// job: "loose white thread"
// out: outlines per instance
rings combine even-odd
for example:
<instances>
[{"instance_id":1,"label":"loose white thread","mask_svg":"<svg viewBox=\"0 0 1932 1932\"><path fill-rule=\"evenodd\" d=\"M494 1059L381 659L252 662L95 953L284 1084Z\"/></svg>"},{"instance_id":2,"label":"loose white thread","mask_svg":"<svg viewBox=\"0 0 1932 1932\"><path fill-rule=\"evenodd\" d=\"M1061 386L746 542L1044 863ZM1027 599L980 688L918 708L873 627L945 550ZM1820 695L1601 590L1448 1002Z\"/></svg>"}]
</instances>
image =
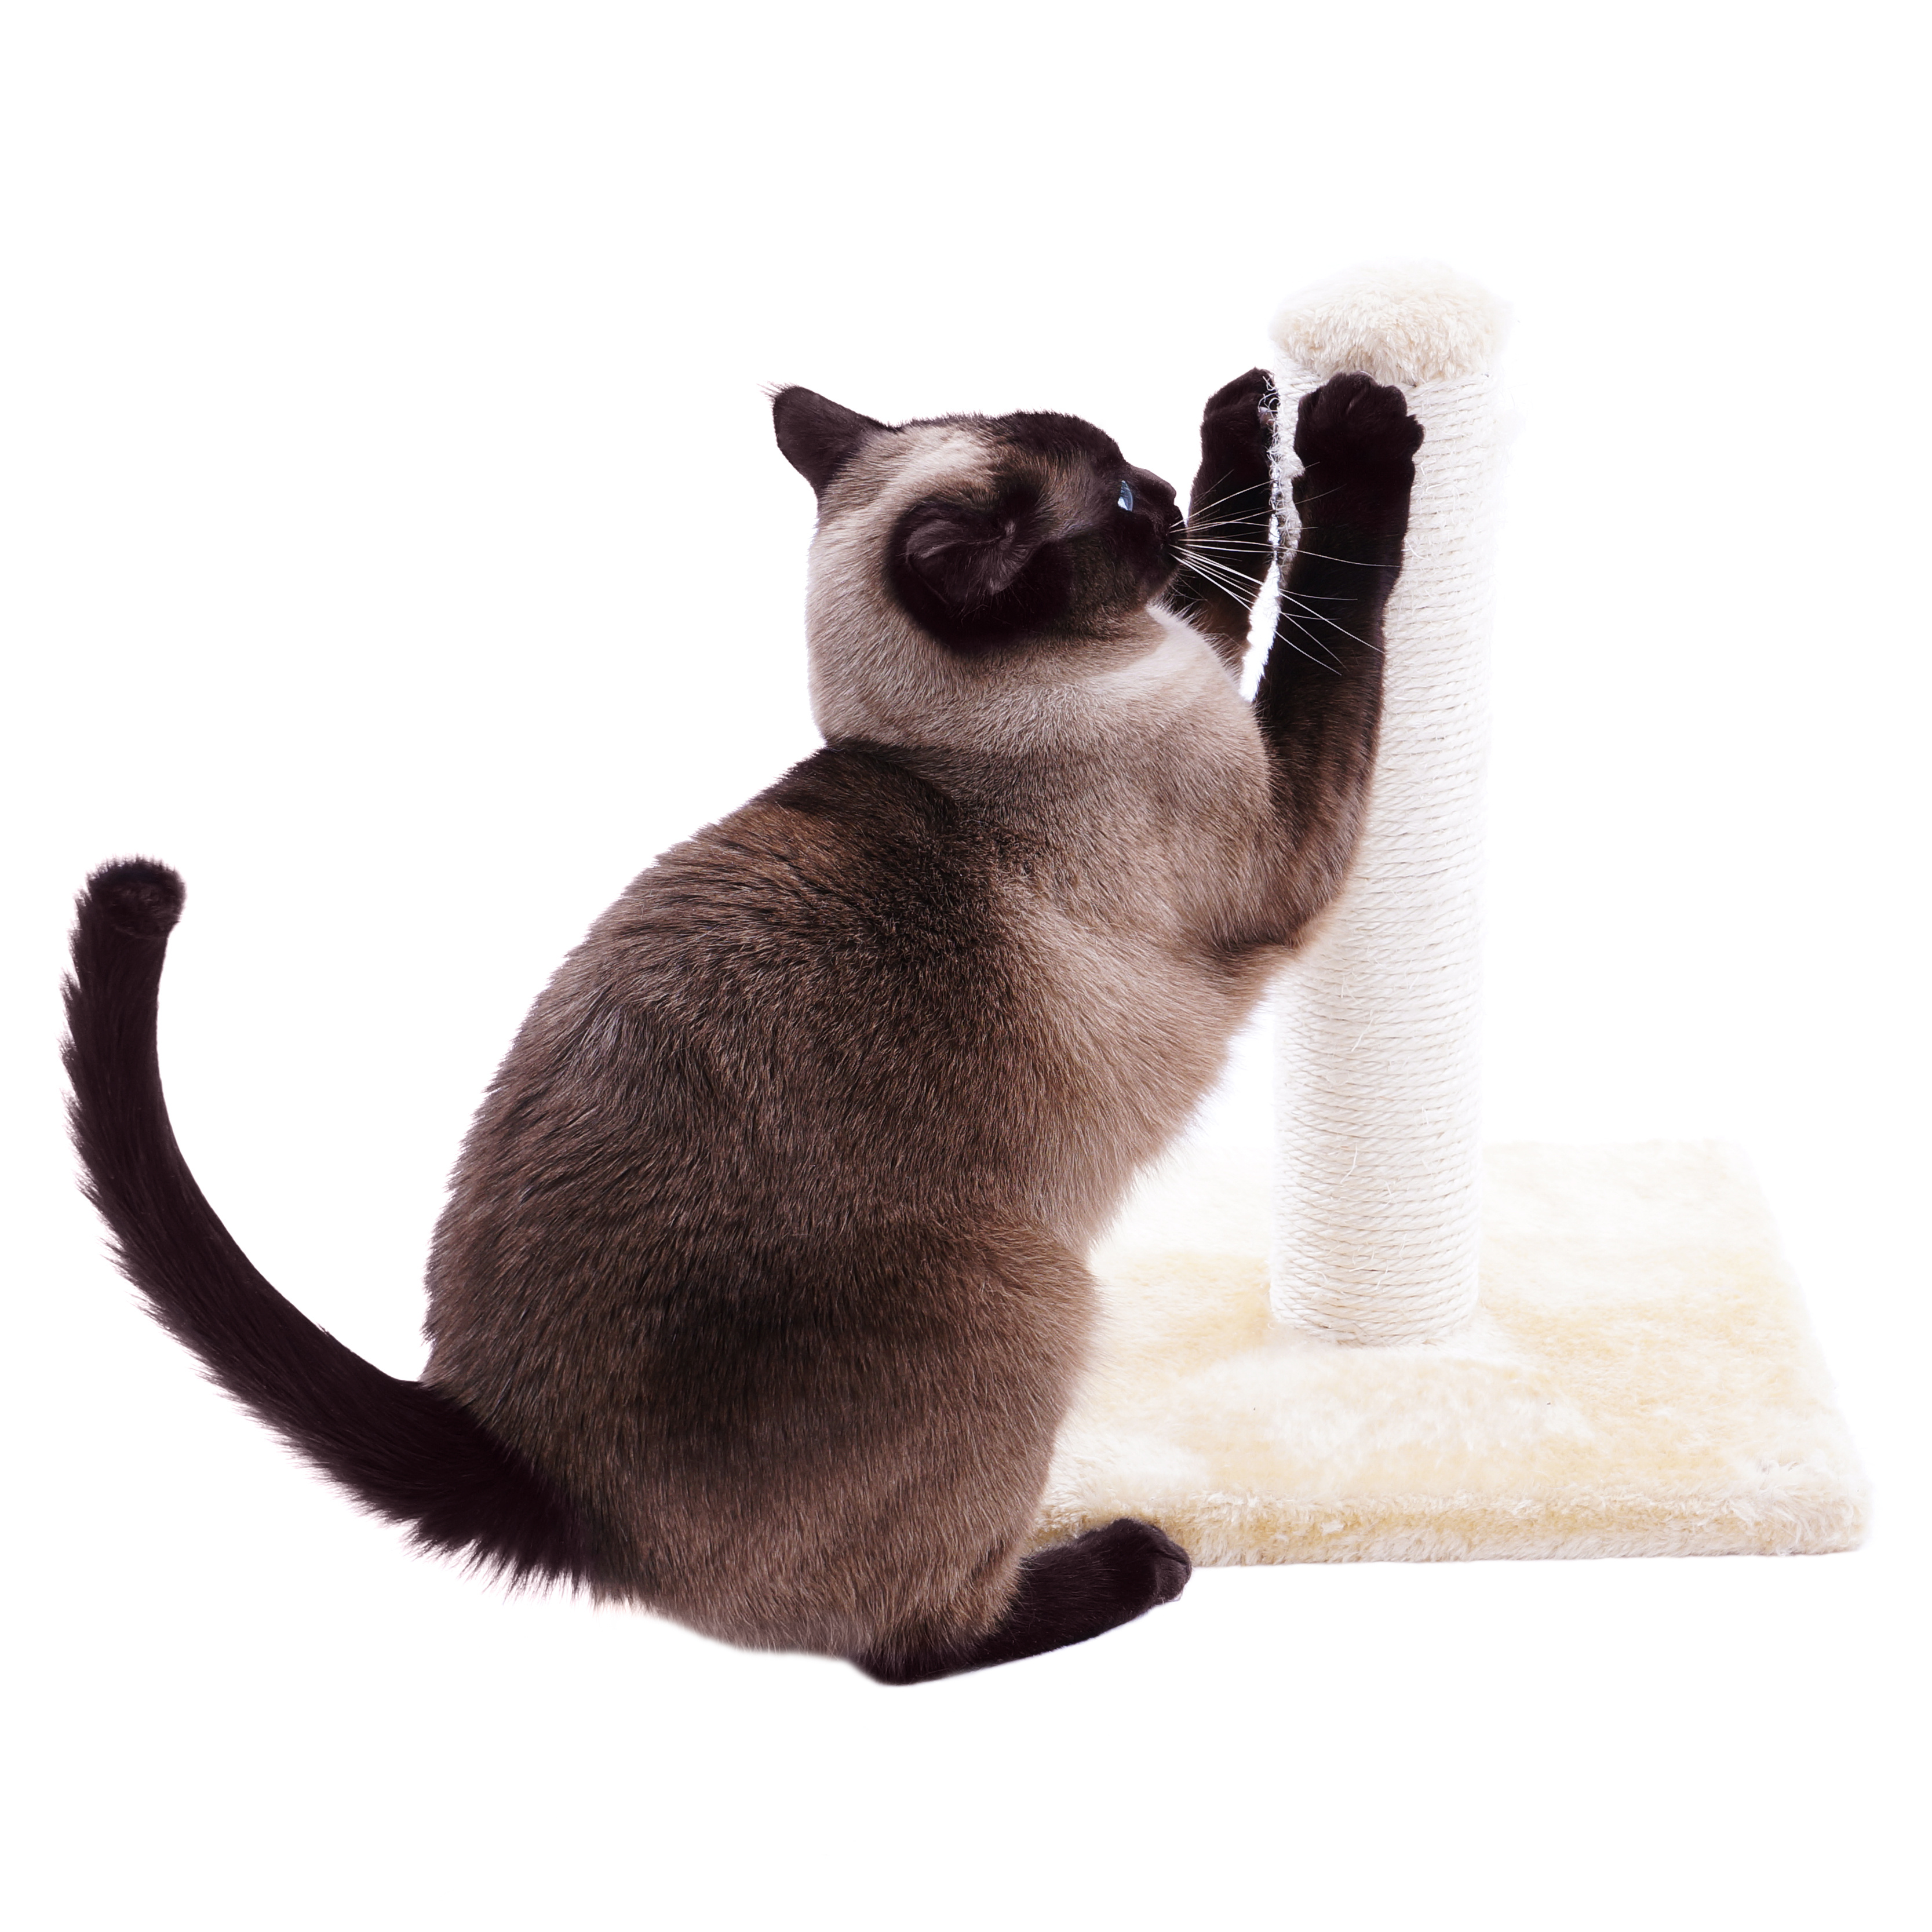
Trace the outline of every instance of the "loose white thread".
<instances>
[{"instance_id":1,"label":"loose white thread","mask_svg":"<svg viewBox=\"0 0 1932 1932\"><path fill-rule=\"evenodd\" d=\"M1480 366L1406 387L1411 410L1424 426L1403 570L1385 615L1385 704L1378 764L1358 856L1344 891L1277 990L1277 1147L1271 1302L1278 1319L1339 1341L1388 1344L1442 1338L1463 1326L1475 1309L1480 1218L1480 968L1483 784L1488 739L1487 652L1499 443L1496 377ZM1295 352L1277 368L1282 466L1292 473L1294 401L1339 368L1362 366L1360 342L1339 337L1346 362L1320 356L1288 310L1276 332ZM1429 290L1403 287L1403 325L1426 334ZM1444 277L1461 318L1481 292ZM1292 544L1295 513L1283 502L1284 556ZM1472 352L1487 359L1501 321Z\"/></svg>"}]
</instances>

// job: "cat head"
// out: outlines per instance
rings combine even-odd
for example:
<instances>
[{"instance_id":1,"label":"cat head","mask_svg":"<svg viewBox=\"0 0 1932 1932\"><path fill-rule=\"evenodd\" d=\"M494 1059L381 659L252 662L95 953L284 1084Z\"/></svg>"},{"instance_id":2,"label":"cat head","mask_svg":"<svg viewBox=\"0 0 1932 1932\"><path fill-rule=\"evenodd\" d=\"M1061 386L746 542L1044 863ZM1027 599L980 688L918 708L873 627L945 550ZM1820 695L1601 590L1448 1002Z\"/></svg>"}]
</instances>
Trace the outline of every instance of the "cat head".
<instances>
[{"instance_id":1,"label":"cat head","mask_svg":"<svg viewBox=\"0 0 1932 1932\"><path fill-rule=\"evenodd\" d=\"M794 386L773 396L774 423L781 451L815 490L819 514L807 609L814 707L827 736L853 734L908 742L957 726L976 706L984 723L1023 692L1037 710L1042 693L1076 686L1161 643L1172 622L1151 608L1174 575L1184 520L1169 484L1127 462L1112 438L1081 418L1051 413L952 416L888 425Z\"/></svg>"}]
</instances>

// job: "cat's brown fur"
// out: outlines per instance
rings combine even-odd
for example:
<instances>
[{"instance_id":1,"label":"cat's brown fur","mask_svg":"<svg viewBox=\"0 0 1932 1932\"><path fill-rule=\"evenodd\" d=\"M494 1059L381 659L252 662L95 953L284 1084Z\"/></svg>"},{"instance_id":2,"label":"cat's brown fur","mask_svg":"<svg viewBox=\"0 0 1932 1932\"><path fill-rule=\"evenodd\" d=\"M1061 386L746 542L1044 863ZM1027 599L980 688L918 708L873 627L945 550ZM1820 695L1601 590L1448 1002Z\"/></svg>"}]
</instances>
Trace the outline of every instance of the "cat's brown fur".
<instances>
[{"instance_id":1,"label":"cat's brown fur","mask_svg":"<svg viewBox=\"0 0 1932 1932\"><path fill-rule=\"evenodd\" d=\"M1302 406L1298 500L1338 504L1288 571L1292 602L1253 706L1236 688L1249 597L1268 559L1266 380L1256 371L1210 404L1187 560L1171 493L1088 425L1065 417L959 418L889 428L796 389L774 401L780 444L820 496L808 609L813 698L827 746L748 806L663 857L599 921L536 1004L481 1108L457 1169L430 1267L431 1361L410 1414L477 1438L518 1473L518 1537L489 1528L490 1475L436 1519L385 1472L413 1452L358 1444L357 1474L327 1427L258 1394L280 1374L182 1315L136 1254L128 1264L164 1315L232 1388L353 1489L431 1541L580 1579L736 1642L844 1655L896 1682L1002 1660L1090 1636L1178 1592L1186 1559L1156 1528L1130 1522L1022 1562L1054 1438L1094 1316L1084 1256L1139 1169L1186 1122L1274 968L1330 898L1346 868L1375 748L1380 610L1397 568L1417 430L1395 392L1342 377ZM165 944L152 879L99 876L94 906L100 946ZM84 970L74 1037L83 1150L92 1122ZM95 1189L131 1255L142 1238L100 1155ZM1318 610L1327 632L1304 650L1293 627ZM546 1521L564 1524L537 1556L520 1553Z\"/></svg>"}]
</instances>

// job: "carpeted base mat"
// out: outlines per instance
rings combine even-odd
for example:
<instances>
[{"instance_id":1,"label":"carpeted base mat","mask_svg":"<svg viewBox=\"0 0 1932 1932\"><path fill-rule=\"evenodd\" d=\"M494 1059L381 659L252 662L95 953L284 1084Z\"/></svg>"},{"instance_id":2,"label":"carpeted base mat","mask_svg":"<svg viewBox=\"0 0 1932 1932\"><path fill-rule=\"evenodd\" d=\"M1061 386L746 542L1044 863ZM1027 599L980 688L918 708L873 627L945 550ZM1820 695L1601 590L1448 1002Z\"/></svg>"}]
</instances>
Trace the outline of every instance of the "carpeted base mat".
<instances>
[{"instance_id":1,"label":"carpeted base mat","mask_svg":"<svg viewBox=\"0 0 1932 1932\"><path fill-rule=\"evenodd\" d=\"M1149 1178L1093 1263L1106 1288L1106 1318L1089 1376L1062 1432L1039 1525L1042 1540L1131 1514L1161 1524L1202 1564L1823 1552L1855 1547L1867 1523L1867 1488L1766 1206L1740 1156L1722 1145L1496 1147L1487 1154L1481 1306L1473 1326L1453 1341L1381 1348L1340 1345L1279 1328L1268 1307L1266 1173L1190 1152Z\"/></svg>"}]
</instances>

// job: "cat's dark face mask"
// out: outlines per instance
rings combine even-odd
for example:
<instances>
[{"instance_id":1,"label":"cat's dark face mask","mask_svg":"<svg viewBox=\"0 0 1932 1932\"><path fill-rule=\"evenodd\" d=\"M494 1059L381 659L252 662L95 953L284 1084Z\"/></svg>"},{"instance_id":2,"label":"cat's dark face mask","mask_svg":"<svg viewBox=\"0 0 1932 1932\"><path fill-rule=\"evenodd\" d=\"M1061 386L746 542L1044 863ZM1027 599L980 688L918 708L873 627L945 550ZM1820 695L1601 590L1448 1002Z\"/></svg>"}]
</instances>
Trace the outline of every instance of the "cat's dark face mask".
<instances>
[{"instance_id":1,"label":"cat's dark face mask","mask_svg":"<svg viewBox=\"0 0 1932 1932\"><path fill-rule=\"evenodd\" d=\"M933 419L937 424L970 429L984 458L975 472L909 506L898 518L886 544L884 574L898 602L922 628L949 648L974 653L1033 640L1101 634L1161 594L1176 571L1184 520L1172 487L1152 472L1129 465L1112 439L1080 418L1043 413ZM899 432L804 390L782 390L773 401L780 448L820 495L868 442Z\"/></svg>"}]
</instances>

